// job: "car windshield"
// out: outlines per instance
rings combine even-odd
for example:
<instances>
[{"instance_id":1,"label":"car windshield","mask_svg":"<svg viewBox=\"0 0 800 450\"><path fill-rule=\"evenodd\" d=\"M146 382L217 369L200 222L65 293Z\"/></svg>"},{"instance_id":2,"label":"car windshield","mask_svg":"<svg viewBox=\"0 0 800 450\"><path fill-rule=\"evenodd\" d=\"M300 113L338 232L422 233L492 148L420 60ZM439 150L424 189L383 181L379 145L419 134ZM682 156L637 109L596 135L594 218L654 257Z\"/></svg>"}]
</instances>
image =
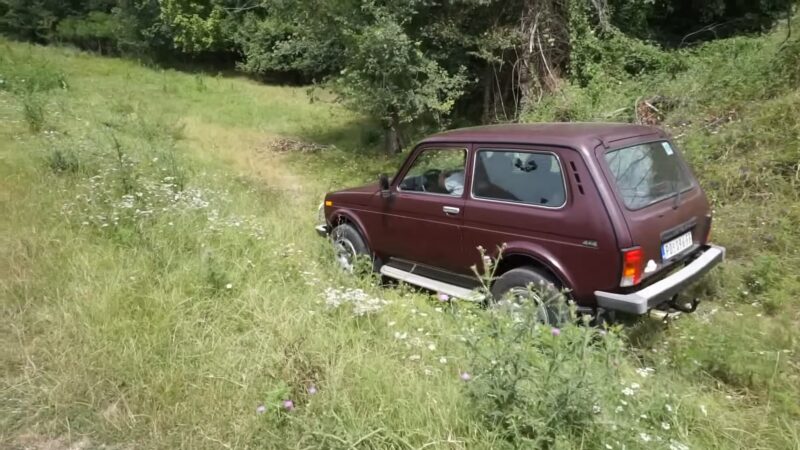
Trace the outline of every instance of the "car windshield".
<instances>
[{"instance_id":1,"label":"car windshield","mask_svg":"<svg viewBox=\"0 0 800 450\"><path fill-rule=\"evenodd\" d=\"M639 145L611 151L605 154L605 159L614 177L624 204L631 209L640 209L682 192L691 187L692 182L678 155L668 141L662 141Z\"/></svg>"}]
</instances>

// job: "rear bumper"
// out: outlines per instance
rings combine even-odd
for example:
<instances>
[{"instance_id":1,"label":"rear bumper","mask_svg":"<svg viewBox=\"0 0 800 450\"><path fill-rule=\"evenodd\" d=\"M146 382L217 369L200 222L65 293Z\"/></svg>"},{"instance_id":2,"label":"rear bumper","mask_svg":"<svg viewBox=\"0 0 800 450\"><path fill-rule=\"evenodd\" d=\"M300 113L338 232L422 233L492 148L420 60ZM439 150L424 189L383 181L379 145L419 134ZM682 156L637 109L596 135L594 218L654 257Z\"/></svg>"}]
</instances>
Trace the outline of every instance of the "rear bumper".
<instances>
[{"instance_id":1,"label":"rear bumper","mask_svg":"<svg viewBox=\"0 0 800 450\"><path fill-rule=\"evenodd\" d=\"M698 280L710 270L724 260L725 248L711 245L705 248L697 258L682 269L655 283L638 291L627 294L622 294L599 291L595 291L595 296L599 307L609 310L638 315L644 315L651 309L671 300L673 296Z\"/></svg>"},{"instance_id":2,"label":"rear bumper","mask_svg":"<svg viewBox=\"0 0 800 450\"><path fill-rule=\"evenodd\" d=\"M327 225L319 225L315 227L315 230L319 236L323 237L327 237L329 235L330 231L330 227Z\"/></svg>"}]
</instances>

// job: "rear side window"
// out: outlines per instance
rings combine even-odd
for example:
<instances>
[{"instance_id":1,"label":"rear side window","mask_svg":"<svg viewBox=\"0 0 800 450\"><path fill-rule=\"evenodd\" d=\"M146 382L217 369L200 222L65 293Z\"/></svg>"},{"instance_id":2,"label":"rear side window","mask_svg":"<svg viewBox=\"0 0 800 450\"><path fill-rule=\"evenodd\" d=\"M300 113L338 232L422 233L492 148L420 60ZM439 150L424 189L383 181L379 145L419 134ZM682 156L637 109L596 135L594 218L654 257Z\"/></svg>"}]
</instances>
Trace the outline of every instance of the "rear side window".
<instances>
[{"instance_id":1,"label":"rear side window","mask_svg":"<svg viewBox=\"0 0 800 450\"><path fill-rule=\"evenodd\" d=\"M669 142L663 141L644 144L612 151L605 154L605 159L608 166L613 175L624 204L630 209L640 209L689 189L692 185L691 180L678 155L674 150Z\"/></svg>"},{"instance_id":2,"label":"rear side window","mask_svg":"<svg viewBox=\"0 0 800 450\"><path fill-rule=\"evenodd\" d=\"M492 200L514 202L531 205L557 208L563 206L566 201L565 183L558 158L552 153L523 152L512 150L482 150L478 151L476 158L472 191L474 197Z\"/></svg>"}]
</instances>

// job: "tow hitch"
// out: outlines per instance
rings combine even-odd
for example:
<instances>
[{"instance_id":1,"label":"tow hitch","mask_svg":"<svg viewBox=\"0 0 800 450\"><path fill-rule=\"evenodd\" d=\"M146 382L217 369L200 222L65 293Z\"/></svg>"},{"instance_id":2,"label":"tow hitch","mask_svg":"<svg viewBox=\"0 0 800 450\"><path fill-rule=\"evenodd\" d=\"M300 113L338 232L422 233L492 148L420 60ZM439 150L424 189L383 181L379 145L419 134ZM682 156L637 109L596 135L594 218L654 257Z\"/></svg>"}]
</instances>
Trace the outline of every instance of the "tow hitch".
<instances>
[{"instance_id":1,"label":"tow hitch","mask_svg":"<svg viewBox=\"0 0 800 450\"><path fill-rule=\"evenodd\" d=\"M676 295L669 301L669 307L680 312L689 314L695 312L700 302L697 298L695 298L688 302L680 302L678 299L678 295Z\"/></svg>"}]
</instances>

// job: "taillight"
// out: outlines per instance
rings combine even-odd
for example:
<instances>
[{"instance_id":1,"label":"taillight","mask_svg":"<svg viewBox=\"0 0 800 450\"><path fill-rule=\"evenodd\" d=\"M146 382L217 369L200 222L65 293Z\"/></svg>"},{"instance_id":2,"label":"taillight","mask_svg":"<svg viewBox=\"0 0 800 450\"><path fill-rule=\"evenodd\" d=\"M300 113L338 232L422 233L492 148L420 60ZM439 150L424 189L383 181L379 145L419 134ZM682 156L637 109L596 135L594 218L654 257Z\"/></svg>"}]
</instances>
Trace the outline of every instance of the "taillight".
<instances>
[{"instance_id":1,"label":"taillight","mask_svg":"<svg viewBox=\"0 0 800 450\"><path fill-rule=\"evenodd\" d=\"M622 275L620 283L620 287L627 287L634 286L640 282L642 276L644 255L641 247L635 247L622 251Z\"/></svg>"}]
</instances>

